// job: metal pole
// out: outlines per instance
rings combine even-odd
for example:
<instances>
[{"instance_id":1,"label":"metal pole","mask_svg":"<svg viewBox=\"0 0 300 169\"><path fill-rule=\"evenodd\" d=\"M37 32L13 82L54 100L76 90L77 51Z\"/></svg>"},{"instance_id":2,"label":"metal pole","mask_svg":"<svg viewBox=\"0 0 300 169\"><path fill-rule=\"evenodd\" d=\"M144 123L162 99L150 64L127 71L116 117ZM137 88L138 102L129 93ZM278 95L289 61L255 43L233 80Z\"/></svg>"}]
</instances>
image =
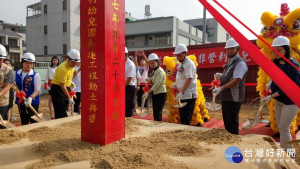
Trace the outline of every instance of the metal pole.
<instances>
[{"instance_id":1,"label":"metal pole","mask_svg":"<svg viewBox=\"0 0 300 169\"><path fill-rule=\"evenodd\" d=\"M207 9L203 8L203 18L202 33L202 44L204 44L206 40L206 10Z\"/></svg>"}]
</instances>

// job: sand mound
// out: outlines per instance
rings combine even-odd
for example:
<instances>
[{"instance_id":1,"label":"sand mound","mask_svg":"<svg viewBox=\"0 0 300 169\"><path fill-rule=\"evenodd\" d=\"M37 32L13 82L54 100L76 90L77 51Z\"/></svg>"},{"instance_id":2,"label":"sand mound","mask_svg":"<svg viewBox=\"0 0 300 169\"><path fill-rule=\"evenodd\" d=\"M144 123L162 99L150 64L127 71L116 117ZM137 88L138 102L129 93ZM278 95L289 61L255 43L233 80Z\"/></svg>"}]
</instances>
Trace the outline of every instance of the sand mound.
<instances>
[{"instance_id":1,"label":"sand mound","mask_svg":"<svg viewBox=\"0 0 300 169\"><path fill-rule=\"evenodd\" d=\"M41 127L30 130L26 132L19 132L7 130L0 130L0 144L4 144L13 142L23 138L29 138L30 142L35 142L32 146L33 152L39 157L39 161L25 166L29 169L48 168L58 165L88 160L92 168L173 168L177 169L188 168L199 168L199 165L195 166L176 159L177 158L183 158L187 157L194 158L198 161L202 159L204 163L215 158L216 162L224 160L223 154L228 145L236 144L240 145L248 143L243 142L241 137L236 135L232 135L225 130L219 128L208 130L198 130L202 128L193 128L193 130L181 129L182 125L172 125L172 127L181 127L178 129L161 131L158 127L154 128L162 132L154 132L149 135L137 137L131 137L129 136L142 131L141 128L149 126L153 129L155 125L164 127L169 123L147 123L141 120L126 118L126 133L129 137L106 146L96 145L81 141L81 120L72 121L55 127ZM265 142L275 147L276 143L270 138L264 137L260 143ZM225 149L217 152L221 152L221 156L216 158L216 147ZM216 166L223 166L221 163ZM254 142L259 141L254 138Z\"/></svg>"}]
</instances>

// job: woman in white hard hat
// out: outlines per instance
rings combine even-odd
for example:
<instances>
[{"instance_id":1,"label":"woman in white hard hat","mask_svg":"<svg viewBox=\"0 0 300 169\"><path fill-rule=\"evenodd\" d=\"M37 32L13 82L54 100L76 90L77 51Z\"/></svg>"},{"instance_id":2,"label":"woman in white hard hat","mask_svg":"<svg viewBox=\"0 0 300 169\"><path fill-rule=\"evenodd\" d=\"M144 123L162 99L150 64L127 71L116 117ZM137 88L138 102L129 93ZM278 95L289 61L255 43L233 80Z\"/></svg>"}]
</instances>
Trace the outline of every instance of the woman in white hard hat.
<instances>
[{"instance_id":1,"label":"woman in white hard hat","mask_svg":"<svg viewBox=\"0 0 300 169\"><path fill-rule=\"evenodd\" d=\"M35 55L31 53L25 53L22 58L21 64L22 68L15 73L15 81L19 90L25 92L27 101L25 102L21 102L20 98L16 97L15 104L18 104L19 111L22 125L26 125L30 123L34 123L37 122L30 117L34 115L34 112L27 106L31 105L38 112L40 100L39 99L39 95L41 88L41 80L39 74L33 70L34 65L35 61Z\"/></svg>"},{"instance_id":2,"label":"woman in white hard hat","mask_svg":"<svg viewBox=\"0 0 300 169\"><path fill-rule=\"evenodd\" d=\"M74 72L74 67L78 65L80 62L80 55L79 51L75 49L71 49L67 54L68 58L66 61L59 65L55 72L52 80L51 93L54 109L55 115L55 119L57 119L67 117L67 113L66 112L68 108L68 104L69 105L75 104L73 100L70 96L69 92L71 92L71 88L70 88L72 81L73 76L78 72Z\"/></svg>"},{"instance_id":3,"label":"woman in white hard hat","mask_svg":"<svg viewBox=\"0 0 300 169\"><path fill-rule=\"evenodd\" d=\"M9 98L9 93L10 85L13 81L13 71L10 67L3 63L7 55L6 48L2 45L0 43L0 114L4 120L8 120Z\"/></svg>"},{"instance_id":4,"label":"woman in white hard hat","mask_svg":"<svg viewBox=\"0 0 300 169\"><path fill-rule=\"evenodd\" d=\"M166 91L166 87L165 82L166 78L164 70L159 66L159 60L158 56L154 53L151 53L148 58L149 66L153 69L152 76L149 82L153 83L151 89L147 92L145 93L143 97L147 98L149 96L149 92L152 96L153 112L153 116L155 121L162 121L162 111L165 104L167 94Z\"/></svg>"},{"instance_id":5,"label":"woman in white hard hat","mask_svg":"<svg viewBox=\"0 0 300 169\"><path fill-rule=\"evenodd\" d=\"M176 99L176 100L180 99L182 104L183 103L188 103L183 107L179 108L179 111L181 124L190 125L192 118L195 102L198 96L197 81L197 69L194 62L187 57L187 48L184 44L180 44L174 49L176 50L172 53L176 56L177 59L180 63L177 67L176 81L173 87L177 86L176 87L181 92L177 94Z\"/></svg>"},{"instance_id":6,"label":"woman in white hard hat","mask_svg":"<svg viewBox=\"0 0 300 169\"><path fill-rule=\"evenodd\" d=\"M275 117L277 124L278 129L279 127L280 139L280 146L286 150L287 152L287 148L290 148L290 146L284 144L292 140L291 136L290 131L291 124L297 114L299 108L288 97L275 83L271 81L267 88L271 89L272 94L266 97L261 99L263 101L270 102L271 99L275 99L274 108L275 106ZM282 57L275 52L271 51L274 57L273 62L289 77L300 87L300 72L291 65L285 61ZM293 64L299 68L299 65L295 59L291 58L291 54L290 43L289 39L283 36L279 36L273 40L272 47L276 50Z\"/></svg>"},{"instance_id":7,"label":"woman in white hard hat","mask_svg":"<svg viewBox=\"0 0 300 169\"><path fill-rule=\"evenodd\" d=\"M51 95L51 91L52 79L56 70L59 65L59 58L57 56L53 56L51 60L51 64L47 71L47 78L46 76L47 82L47 87L49 94L48 101L48 105L50 113L51 120L52 118L53 120L55 116L54 115L53 104Z\"/></svg>"}]
</instances>

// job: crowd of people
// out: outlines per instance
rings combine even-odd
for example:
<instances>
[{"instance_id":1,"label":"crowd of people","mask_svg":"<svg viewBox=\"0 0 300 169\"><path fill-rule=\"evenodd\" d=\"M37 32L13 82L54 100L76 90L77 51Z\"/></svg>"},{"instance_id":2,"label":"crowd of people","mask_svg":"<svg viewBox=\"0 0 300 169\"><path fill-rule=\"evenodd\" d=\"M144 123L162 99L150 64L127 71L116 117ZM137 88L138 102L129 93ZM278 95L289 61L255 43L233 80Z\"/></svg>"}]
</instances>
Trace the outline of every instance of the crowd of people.
<instances>
[{"instance_id":1,"label":"crowd of people","mask_svg":"<svg viewBox=\"0 0 300 169\"><path fill-rule=\"evenodd\" d=\"M129 56L127 48L125 46L125 116L130 117L134 115L135 111L135 104L137 103L139 107L143 106L147 108L149 106L148 99L152 99L153 117L155 121L162 121L162 112L167 98L166 81L165 71L160 66L161 62L157 54L152 53L147 57L143 51L136 51L134 56ZM0 112L3 119L8 121L11 117L11 112L14 96L10 84L15 82L18 89L22 92L17 92L15 102L18 106L22 125L37 122L30 117L35 114L29 107L31 107L38 112L40 102L39 97L41 85L41 80L40 76L34 69L35 55L31 53L25 53L21 60L21 69L13 71L10 61L6 58L6 49L0 44ZM80 55L79 51L75 49L71 49L67 54L68 58L60 65L58 57L54 56L51 60L51 64L47 72L47 88L49 91L49 96L48 103L51 119L57 119L67 117L68 105L74 105L74 111L80 114L81 86L81 78ZM232 38L226 41L225 50L229 60L223 68L223 73L218 73L221 77L221 86L214 89L212 92L221 95L222 105L222 112L225 129L230 133L239 135L239 112L245 96L245 84L248 68L246 63L239 55L239 44ZM187 47L183 44L179 44L175 49L173 53L179 63L177 67L176 79L171 88L175 88L179 91L175 99L182 103L186 103L184 107L179 108L180 120L181 124L190 125L197 96L197 69L194 62L187 57L188 51ZM290 126L299 109L287 95L271 80L265 88L271 89L270 95L261 98L261 101L268 103L271 99L275 99L275 113L280 135L280 143L283 148L287 148L285 143L291 140ZM295 69L290 65L276 52L272 51L274 58L273 62L288 76L300 87L300 78L299 71ZM291 57L290 50L290 43L288 38L279 35L273 42L272 46L289 61L299 68L297 61ZM74 93L70 94L72 86L76 86ZM77 97L73 99L75 93Z\"/></svg>"},{"instance_id":2,"label":"crowd of people","mask_svg":"<svg viewBox=\"0 0 300 169\"><path fill-rule=\"evenodd\" d=\"M0 114L3 119L10 121L12 117L12 109L14 100L18 108L22 126L25 125L38 122L32 118L39 109L40 102L41 82L41 77L34 69L34 65L36 61L35 54L28 52L23 55L21 59L21 69L14 71L10 61L7 58L7 52L5 47L0 44ZM46 89L48 89L49 93L48 103L51 119L57 119L67 117L67 110L69 109L69 105L74 105L74 112L80 113L80 106L81 78L80 55L79 51L75 49L71 49L67 55L67 59L60 65L58 56L53 56L51 60L51 64L47 71L46 80ZM76 87L72 93L71 84ZM77 95L75 99L72 98ZM14 94L13 88L15 92Z\"/></svg>"}]
</instances>

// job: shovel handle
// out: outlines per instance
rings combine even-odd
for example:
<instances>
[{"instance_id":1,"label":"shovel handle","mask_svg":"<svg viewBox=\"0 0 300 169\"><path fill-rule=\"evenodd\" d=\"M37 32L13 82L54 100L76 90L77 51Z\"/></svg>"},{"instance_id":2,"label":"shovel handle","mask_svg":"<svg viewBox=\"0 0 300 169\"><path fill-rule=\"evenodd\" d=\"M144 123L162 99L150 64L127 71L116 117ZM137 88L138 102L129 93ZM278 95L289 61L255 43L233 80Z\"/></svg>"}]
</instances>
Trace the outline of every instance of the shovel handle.
<instances>
[{"instance_id":1,"label":"shovel handle","mask_svg":"<svg viewBox=\"0 0 300 169\"><path fill-rule=\"evenodd\" d=\"M34 113L39 119L43 120L38 114L34 108L33 108L31 104L28 105L28 106ZM11 88L17 92L21 92L20 91L15 83L14 82L11 86ZM24 101L28 101L27 100L24 96L22 97Z\"/></svg>"}]
</instances>

